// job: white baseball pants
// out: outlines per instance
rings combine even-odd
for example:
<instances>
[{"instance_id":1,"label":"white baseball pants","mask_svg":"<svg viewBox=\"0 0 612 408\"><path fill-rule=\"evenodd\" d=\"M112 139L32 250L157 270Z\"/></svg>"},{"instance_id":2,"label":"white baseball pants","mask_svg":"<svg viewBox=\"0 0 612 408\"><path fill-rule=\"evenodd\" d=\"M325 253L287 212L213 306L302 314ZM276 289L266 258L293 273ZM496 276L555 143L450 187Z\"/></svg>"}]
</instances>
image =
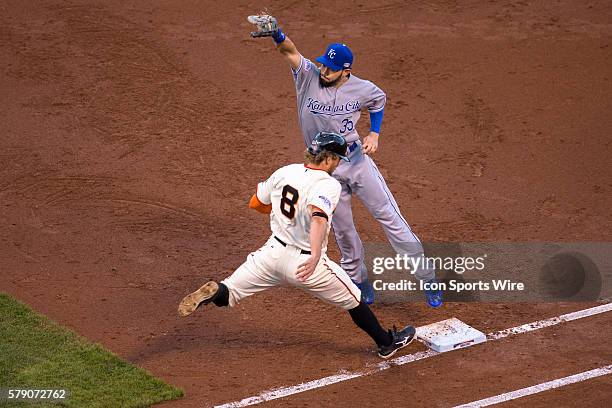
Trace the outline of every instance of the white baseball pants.
<instances>
[{"instance_id":1,"label":"white baseball pants","mask_svg":"<svg viewBox=\"0 0 612 408\"><path fill-rule=\"evenodd\" d=\"M301 249L288 245L284 246L272 236L263 247L248 255L247 260L229 277L221 282L229 288L229 306L233 307L243 299L254 294L279 285L290 285L303 290L326 302L348 310L355 308L360 304L361 292L342 268L323 254L315 271L304 283L296 279L297 267L311 256L301 253Z\"/></svg>"}]
</instances>

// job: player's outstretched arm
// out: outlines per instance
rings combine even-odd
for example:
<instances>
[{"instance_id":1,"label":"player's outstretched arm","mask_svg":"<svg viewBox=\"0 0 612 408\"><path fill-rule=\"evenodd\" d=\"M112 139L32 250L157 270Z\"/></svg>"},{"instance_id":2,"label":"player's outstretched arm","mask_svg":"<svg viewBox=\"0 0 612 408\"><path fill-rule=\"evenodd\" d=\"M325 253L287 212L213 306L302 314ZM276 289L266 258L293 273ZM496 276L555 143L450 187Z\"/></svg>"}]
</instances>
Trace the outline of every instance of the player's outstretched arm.
<instances>
[{"instance_id":1,"label":"player's outstretched arm","mask_svg":"<svg viewBox=\"0 0 612 408\"><path fill-rule=\"evenodd\" d=\"M297 70L300 64L301 59L301 55L292 41L292 40L285 36L285 40L279 44L277 44L277 49L289 64L293 70Z\"/></svg>"},{"instance_id":2,"label":"player's outstretched arm","mask_svg":"<svg viewBox=\"0 0 612 408\"><path fill-rule=\"evenodd\" d=\"M311 257L305 262L299 265L296 274L297 279L303 282L307 280L314 272L320 260L323 242L327 231L327 225L328 221L327 217L323 211L317 207L310 205L309 207L311 214L311 222L309 235L311 247Z\"/></svg>"},{"instance_id":3,"label":"player's outstretched arm","mask_svg":"<svg viewBox=\"0 0 612 408\"><path fill-rule=\"evenodd\" d=\"M264 13L250 16L246 19L257 28L257 31L250 33L253 38L271 37L274 41L278 50L285 58L290 65L292 69L297 70L301 60L301 56L295 45L286 35L279 26L276 18Z\"/></svg>"}]
</instances>

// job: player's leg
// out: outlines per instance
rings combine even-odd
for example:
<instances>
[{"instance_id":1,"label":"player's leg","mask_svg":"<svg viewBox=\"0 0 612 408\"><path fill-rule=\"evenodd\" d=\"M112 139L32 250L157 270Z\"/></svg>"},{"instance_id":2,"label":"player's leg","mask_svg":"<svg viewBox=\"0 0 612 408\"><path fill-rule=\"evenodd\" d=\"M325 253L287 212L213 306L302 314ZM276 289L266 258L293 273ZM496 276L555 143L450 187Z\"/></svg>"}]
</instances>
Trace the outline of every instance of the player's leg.
<instances>
[{"instance_id":1,"label":"player's leg","mask_svg":"<svg viewBox=\"0 0 612 408\"><path fill-rule=\"evenodd\" d=\"M371 337L377 345L381 357L388 358L398 350L411 342L415 334L415 327L409 326L398 332L395 327L391 330L384 330L378 320L367 304L360 300L359 288L355 285L343 269L324 255L312 276L305 282L300 282L294 279L291 283L324 301L344 309L348 311L354 323Z\"/></svg>"},{"instance_id":2,"label":"player's leg","mask_svg":"<svg viewBox=\"0 0 612 408\"><path fill-rule=\"evenodd\" d=\"M362 279L361 272L361 265L364 261L362 256L363 252L363 246L354 224L351 205L352 194L350 189L346 184L342 184L341 194L332 219L332 226L335 238L341 253L341 266L353 280L360 283Z\"/></svg>"},{"instance_id":3,"label":"player's leg","mask_svg":"<svg viewBox=\"0 0 612 408\"><path fill-rule=\"evenodd\" d=\"M359 187L353 191L363 203L372 215L381 225L392 247L399 254L417 258L422 257L424 252L422 244L401 213L397 204L384 179L372 159L368 155L363 155L364 160L359 162L358 170L355 174L359 181ZM426 265L420 264L415 274L418 279L429 280L435 278L435 271Z\"/></svg>"},{"instance_id":4,"label":"player's leg","mask_svg":"<svg viewBox=\"0 0 612 408\"><path fill-rule=\"evenodd\" d=\"M418 238L400 212L399 207L380 172L372 159L365 154L362 160L356 161L354 176L358 182L353 191L383 228L388 239L395 252L401 255L406 255L414 259L422 258L415 270L415 275L417 279L429 282L435 280L435 270L425 263L423 246ZM429 304L433 307L439 307L442 303L442 291L426 291L426 297Z\"/></svg>"},{"instance_id":5,"label":"player's leg","mask_svg":"<svg viewBox=\"0 0 612 408\"><path fill-rule=\"evenodd\" d=\"M363 300L370 305L374 300L374 293L372 289L368 290L369 288L367 280L367 270L365 266L365 256L362 242L355 227L351 205L351 189L347 184L341 183L342 189L339 201L336 207L332 221L332 225L336 241L341 253L341 266L355 283L360 286L364 285L362 293Z\"/></svg>"},{"instance_id":6,"label":"player's leg","mask_svg":"<svg viewBox=\"0 0 612 408\"><path fill-rule=\"evenodd\" d=\"M360 290L343 269L324 255L321 258L313 274L304 282L300 281L295 278L295 274L299 264L307 259L309 255L302 255L300 259L295 260L293 264L288 264L288 271L293 273L293 277L288 273L287 276L287 282L315 296L324 301L347 310L356 306L361 300L361 294Z\"/></svg>"},{"instance_id":7,"label":"player's leg","mask_svg":"<svg viewBox=\"0 0 612 408\"><path fill-rule=\"evenodd\" d=\"M276 286L280 284L282 278L279 272L286 249L276 240L272 236L263 247L249 255L246 261L229 277L221 281L229 288L229 306L233 307L243 299L254 294Z\"/></svg>"},{"instance_id":8,"label":"player's leg","mask_svg":"<svg viewBox=\"0 0 612 408\"><path fill-rule=\"evenodd\" d=\"M243 299L254 294L276 286L280 283L278 268L284 247L272 238L258 250L248 255L246 261L227 278L218 283L213 281L209 281L197 290L184 298L179 305L179 314L186 316L192 313L202 304L214 303L218 307L227 306L233 307Z\"/></svg>"},{"instance_id":9,"label":"player's leg","mask_svg":"<svg viewBox=\"0 0 612 408\"><path fill-rule=\"evenodd\" d=\"M378 347L378 355L382 358L388 358L395 354L400 349L411 343L416 334L416 330L413 326L409 325L398 331L394 325L393 328L386 331L382 328L378 320L367 304L361 302L358 306L352 309L348 310L351 317L354 323L365 332L374 340Z\"/></svg>"}]
</instances>

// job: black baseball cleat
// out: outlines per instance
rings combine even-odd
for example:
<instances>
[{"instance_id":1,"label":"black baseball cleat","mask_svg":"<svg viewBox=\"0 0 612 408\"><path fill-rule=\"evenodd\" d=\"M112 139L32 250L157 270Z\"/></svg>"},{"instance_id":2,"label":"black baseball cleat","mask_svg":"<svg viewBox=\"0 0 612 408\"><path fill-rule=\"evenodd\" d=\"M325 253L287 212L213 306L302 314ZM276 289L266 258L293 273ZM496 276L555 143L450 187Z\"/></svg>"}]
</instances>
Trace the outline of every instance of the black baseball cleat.
<instances>
[{"instance_id":1,"label":"black baseball cleat","mask_svg":"<svg viewBox=\"0 0 612 408\"><path fill-rule=\"evenodd\" d=\"M406 346L410 344L414 338L416 334L416 329L412 326L407 326L400 331L398 331L394 325L392 330L388 330L393 339L391 344L387 346L379 346L378 353L379 357L386 359L394 355L397 351Z\"/></svg>"},{"instance_id":2,"label":"black baseball cleat","mask_svg":"<svg viewBox=\"0 0 612 408\"><path fill-rule=\"evenodd\" d=\"M209 281L194 292L186 296L179 305L178 310L179 315L184 317L191 314L202 304L207 304L211 302L219 290L219 285L213 281Z\"/></svg>"}]
</instances>

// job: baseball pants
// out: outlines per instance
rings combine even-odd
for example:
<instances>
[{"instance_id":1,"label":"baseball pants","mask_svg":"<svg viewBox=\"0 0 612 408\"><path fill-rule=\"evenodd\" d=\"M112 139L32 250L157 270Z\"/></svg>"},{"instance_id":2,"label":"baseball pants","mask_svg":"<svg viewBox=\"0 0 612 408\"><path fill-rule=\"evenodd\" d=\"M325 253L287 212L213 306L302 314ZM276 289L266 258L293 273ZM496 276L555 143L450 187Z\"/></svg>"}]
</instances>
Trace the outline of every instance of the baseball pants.
<instances>
[{"instance_id":1,"label":"baseball pants","mask_svg":"<svg viewBox=\"0 0 612 408\"><path fill-rule=\"evenodd\" d=\"M365 253L363 245L355 227L351 206L351 200L353 195L357 196L376 220L381 224L389 242L396 253L413 257L423 256L423 247L419 239L412 231L409 225L400 212L397 204L385 181L373 160L361 151L361 142L357 141L349 145L349 153L350 162L342 162L332 175L341 183L342 189L340 199L333 216L332 225L336 240L341 252L341 266L354 281L361 282L367 279L367 268L365 264ZM435 271L426 267L417 268L414 275L421 280L429 280L435 278Z\"/></svg>"},{"instance_id":2,"label":"baseball pants","mask_svg":"<svg viewBox=\"0 0 612 408\"><path fill-rule=\"evenodd\" d=\"M323 254L313 274L304 282L297 280L296 275L298 266L309 258L310 254L303 254L300 249L290 245L284 246L272 236L263 247L248 255L247 260L229 277L221 282L227 286L229 293L229 306L233 307L243 299L256 293L281 285L290 285L301 289L326 302L347 310L353 309L359 305L361 297L361 292L342 268Z\"/></svg>"}]
</instances>

